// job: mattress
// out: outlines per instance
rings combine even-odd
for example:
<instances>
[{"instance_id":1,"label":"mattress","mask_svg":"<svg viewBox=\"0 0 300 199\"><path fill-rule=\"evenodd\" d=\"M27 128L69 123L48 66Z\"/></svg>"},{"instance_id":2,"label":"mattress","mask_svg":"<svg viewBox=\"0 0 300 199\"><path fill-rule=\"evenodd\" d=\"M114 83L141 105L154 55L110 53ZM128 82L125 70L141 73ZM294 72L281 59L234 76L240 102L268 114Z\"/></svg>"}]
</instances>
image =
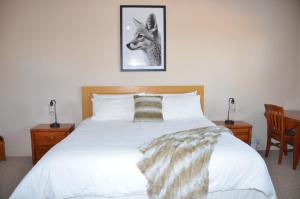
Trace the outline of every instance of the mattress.
<instances>
[{"instance_id":1,"label":"mattress","mask_svg":"<svg viewBox=\"0 0 300 199\"><path fill-rule=\"evenodd\" d=\"M142 199L147 198L146 191L147 181L138 169L136 164L142 155L137 148L149 142L153 139L165 134L183 130L214 125L211 121L204 117L202 119L194 120L177 120L154 123L149 122L109 121L105 122L88 119L82 122L76 130L65 139L50 150L32 169L24 178L13 193L11 198L99 198L103 199L112 198L122 199L126 198L137 199ZM209 198L221 198L234 196L238 196L242 198L263 198L276 199L276 194L266 166L263 160L258 153L249 146L232 135L228 133L223 133L218 142L214 147L209 166Z\"/></svg>"}]
</instances>

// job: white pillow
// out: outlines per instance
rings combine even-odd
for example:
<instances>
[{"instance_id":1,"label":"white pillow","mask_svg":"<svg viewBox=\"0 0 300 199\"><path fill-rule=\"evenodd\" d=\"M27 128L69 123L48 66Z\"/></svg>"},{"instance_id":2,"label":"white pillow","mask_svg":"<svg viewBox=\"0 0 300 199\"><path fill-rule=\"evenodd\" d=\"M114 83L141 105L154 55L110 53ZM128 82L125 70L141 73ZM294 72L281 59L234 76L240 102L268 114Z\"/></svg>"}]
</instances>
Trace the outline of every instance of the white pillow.
<instances>
[{"instance_id":1,"label":"white pillow","mask_svg":"<svg viewBox=\"0 0 300 199\"><path fill-rule=\"evenodd\" d=\"M185 119L198 119L203 117L203 113L200 104L200 96L198 95L183 95L179 96L178 95L174 96L164 96L163 99L163 114L164 120Z\"/></svg>"},{"instance_id":2,"label":"white pillow","mask_svg":"<svg viewBox=\"0 0 300 199\"><path fill-rule=\"evenodd\" d=\"M191 95L195 95L193 96L197 95L197 91L191 91L193 92L183 93L145 93L145 95L158 96L164 96L162 97L169 96L182 96Z\"/></svg>"},{"instance_id":3,"label":"white pillow","mask_svg":"<svg viewBox=\"0 0 300 199\"><path fill-rule=\"evenodd\" d=\"M93 113L92 120L108 121L111 120L120 120L131 121L133 120L134 112L134 102L133 97L127 97L123 98L104 98L92 99L93 107Z\"/></svg>"},{"instance_id":4,"label":"white pillow","mask_svg":"<svg viewBox=\"0 0 300 199\"><path fill-rule=\"evenodd\" d=\"M139 93L127 94L98 94L94 93L92 94L93 98L93 99L106 98L117 98L117 99L121 98L125 98L132 97L132 99L134 95L141 95L145 94L144 91L143 93Z\"/></svg>"}]
</instances>

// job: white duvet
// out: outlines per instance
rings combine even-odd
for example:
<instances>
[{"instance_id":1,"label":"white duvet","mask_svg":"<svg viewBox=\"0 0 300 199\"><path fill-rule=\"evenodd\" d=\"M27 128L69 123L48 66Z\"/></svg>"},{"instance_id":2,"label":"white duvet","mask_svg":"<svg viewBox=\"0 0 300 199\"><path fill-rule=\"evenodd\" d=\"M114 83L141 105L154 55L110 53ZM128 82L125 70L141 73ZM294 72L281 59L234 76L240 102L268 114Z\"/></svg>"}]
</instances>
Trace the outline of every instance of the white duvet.
<instances>
[{"instance_id":1,"label":"white duvet","mask_svg":"<svg viewBox=\"0 0 300 199\"><path fill-rule=\"evenodd\" d=\"M123 121L107 122L94 121L89 119L81 123L78 128L65 139L50 150L32 169L24 178L11 196L12 199L32 199L55 198L59 199L72 198L90 198L95 197L104 199L109 198L133 198L137 199L142 198L146 198L146 180L136 165L142 154L138 151L138 147L149 142L153 139L164 134L188 129L213 125L208 119L204 118L200 120L191 120L169 121L158 123L136 123ZM209 192L253 189L263 192L266 198L275 199L276 195L269 175L265 164L263 160L256 151L229 133L224 133L219 139L212 154L209 166Z\"/></svg>"}]
</instances>

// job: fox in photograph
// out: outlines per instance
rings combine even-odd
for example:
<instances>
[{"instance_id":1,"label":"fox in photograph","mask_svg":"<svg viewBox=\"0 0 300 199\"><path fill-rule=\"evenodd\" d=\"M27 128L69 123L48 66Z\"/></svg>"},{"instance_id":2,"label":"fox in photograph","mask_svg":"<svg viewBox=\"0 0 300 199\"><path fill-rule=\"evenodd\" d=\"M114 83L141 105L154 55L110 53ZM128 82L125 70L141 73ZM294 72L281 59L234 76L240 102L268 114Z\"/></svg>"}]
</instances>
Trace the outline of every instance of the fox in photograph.
<instances>
[{"instance_id":1,"label":"fox in photograph","mask_svg":"<svg viewBox=\"0 0 300 199\"><path fill-rule=\"evenodd\" d=\"M134 39L126 45L130 50L142 50L145 54L148 60L148 64L151 66L160 66L161 64L161 39L157 24L156 18L154 14L150 14L147 19L145 24L141 23L141 22L134 18L133 17L133 21L137 29L136 30L134 37Z\"/></svg>"}]
</instances>

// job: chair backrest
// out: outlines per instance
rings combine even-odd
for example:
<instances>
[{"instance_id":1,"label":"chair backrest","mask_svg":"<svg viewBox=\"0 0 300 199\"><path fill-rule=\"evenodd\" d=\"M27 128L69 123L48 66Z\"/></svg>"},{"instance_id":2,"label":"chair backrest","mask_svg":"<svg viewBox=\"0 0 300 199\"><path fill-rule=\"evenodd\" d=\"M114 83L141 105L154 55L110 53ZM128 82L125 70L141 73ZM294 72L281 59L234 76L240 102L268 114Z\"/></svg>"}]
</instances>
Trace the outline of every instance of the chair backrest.
<instances>
[{"instance_id":1,"label":"chair backrest","mask_svg":"<svg viewBox=\"0 0 300 199\"><path fill-rule=\"evenodd\" d=\"M265 116L267 120L267 123L268 133L272 135L277 136L283 137L284 135L285 128L284 117L284 110L282 107L275 105L269 104L265 104Z\"/></svg>"}]
</instances>

